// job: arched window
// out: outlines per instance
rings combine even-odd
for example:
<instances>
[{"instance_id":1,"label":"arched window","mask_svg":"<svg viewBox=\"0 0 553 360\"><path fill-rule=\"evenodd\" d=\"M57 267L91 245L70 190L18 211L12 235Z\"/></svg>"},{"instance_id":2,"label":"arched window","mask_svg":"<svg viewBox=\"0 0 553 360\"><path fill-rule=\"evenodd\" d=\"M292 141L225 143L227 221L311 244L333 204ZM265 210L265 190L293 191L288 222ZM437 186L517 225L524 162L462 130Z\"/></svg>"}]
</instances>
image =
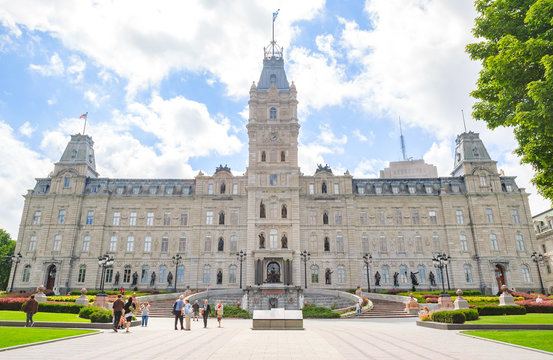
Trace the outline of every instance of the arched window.
<instances>
[{"instance_id":1,"label":"arched window","mask_svg":"<svg viewBox=\"0 0 553 360\"><path fill-rule=\"evenodd\" d=\"M281 151L281 162L285 162L286 160L286 153L285 151Z\"/></svg>"},{"instance_id":2,"label":"arched window","mask_svg":"<svg viewBox=\"0 0 553 360\"><path fill-rule=\"evenodd\" d=\"M236 283L236 278L237 266L235 265L230 265L229 270L229 283Z\"/></svg>"},{"instance_id":3,"label":"arched window","mask_svg":"<svg viewBox=\"0 0 553 360\"><path fill-rule=\"evenodd\" d=\"M338 283L345 283L345 268L343 265L339 265L337 268L337 279Z\"/></svg>"},{"instance_id":4,"label":"arched window","mask_svg":"<svg viewBox=\"0 0 553 360\"><path fill-rule=\"evenodd\" d=\"M287 208L286 204L283 204L281 208L281 217L283 218L287 218Z\"/></svg>"},{"instance_id":5,"label":"arched window","mask_svg":"<svg viewBox=\"0 0 553 360\"><path fill-rule=\"evenodd\" d=\"M223 274L223 273L222 269L218 269L217 271L216 280L216 284L222 284Z\"/></svg>"},{"instance_id":6,"label":"arched window","mask_svg":"<svg viewBox=\"0 0 553 360\"><path fill-rule=\"evenodd\" d=\"M530 271L528 265L524 264L523 264L521 268L522 272L523 280L525 283L529 283L531 282L531 278Z\"/></svg>"},{"instance_id":7,"label":"arched window","mask_svg":"<svg viewBox=\"0 0 553 360\"><path fill-rule=\"evenodd\" d=\"M177 273L176 282L181 284L184 283L184 267L183 265L179 265L177 268Z\"/></svg>"},{"instance_id":8,"label":"arched window","mask_svg":"<svg viewBox=\"0 0 553 360\"><path fill-rule=\"evenodd\" d=\"M327 187L326 182L323 182L321 188L321 192L324 194L328 193L327 192Z\"/></svg>"},{"instance_id":9,"label":"arched window","mask_svg":"<svg viewBox=\"0 0 553 360\"><path fill-rule=\"evenodd\" d=\"M406 282L407 284L408 280L407 268L405 265L401 265L399 268L400 276L400 282L405 284Z\"/></svg>"},{"instance_id":10,"label":"arched window","mask_svg":"<svg viewBox=\"0 0 553 360\"><path fill-rule=\"evenodd\" d=\"M277 119L277 111L275 107L271 107L273 108L270 108L270 119Z\"/></svg>"},{"instance_id":11,"label":"arched window","mask_svg":"<svg viewBox=\"0 0 553 360\"><path fill-rule=\"evenodd\" d=\"M205 265L203 271L203 283L208 284L210 283L210 265Z\"/></svg>"},{"instance_id":12,"label":"arched window","mask_svg":"<svg viewBox=\"0 0 553 360\"><path fill-rule=\"evenodd\" d=\"M382 268L382 272L381 279L382 283L386 283L385 284L390 282L390 274L389 267L386 265L385 264Z\"/></svg>"},{"instance_id":13,"label":"arched window","mask_svg":"<svg viewBox=\"0 0 553 360\"><path fill-rule=\"evenodd\" d=\"M318 283L319 281L319 269L317 265L312 265L311 268L311 282L314 283Z\"/></svg>"},{"instance_id":14,"label":"arched window","mask_svg":"<svg viewBox=\"0 0 553 360\"><path fill-rule=\"evenodd\" d=\"M149 268L147 265L143 265L145 266L142 266L141 277L141 283L148 283L149 273Z\"/></svg>"},{"instance_id":15,"label":"arched window","mask_svg":"<svg viewBox=\"0 0 553 360\"><path fill-rule=\"evenodd\" d=\"M273 229L271 230L269 235L270 237L269 242L270 240L269 247L274 249L278 248L278 237L277 230Z\"/></svg>"},{"instance_id":16,"label":"arched window","mask_svg":"<svg viewBox=\"0 0 553 360\"><path fill-rule=\"evenodd\" d=\"M421 283L421 284L426 282L426 273L425 266L423 265L418 265L417 272L418 270L418 275L417 273L419 283Z\"/></svg>"},{"instance_id":17,"label":"arched window","mask_svg":"<svg viewBox=\"0 0 553 360\"><path fill-rule=\"evenodd\" d=\"M465 264L464 266L464 270L465 280L467 283L471 283L473 282L472 273L472 268L470 264Z\"/></svg>"},{"instance_id":18,"label":"arched window","mask_svg":"<svg viewBox=\"0 0 553 360\"><path fill-rule=\"evenodd\" d=\"M221 236L218 240L218 246L217 248L218 252L223 252L224 250L224 240Z\"/></svg>"},{"instance_id":19,"label":"arched window","mask_svg":"<svg viewBox=\"0 0 553 360\"><path fill-rule=\"evenodd\" d=\"M167 279L167 268L165 265L161 265L160 267L159 274L159 278L158 282L161 283L165 283Z\"/></svg>"},{"instance_id":20,"label":"arched window","mask_svg":"<svg viewBox=\"0 0 553 360\"><path fill-rule=\"evenodd\" d=\"M261 162L265 162L266 160L266 153L267 152L263 151L261 153Z\"/></svg>"},{"instance_id":21,"label":"arched window","mask_svg":"<svg viewBox=\"0 0 553 360\"><path fill-rule=\"evenodd\" d=\"M226 186L224 182L222 184L221 182L220 189L220 194L225 194L226 188Z\"/></svg>"},{"instance_id":22,"label":"arched window","mask_svg":"<svg viewBox=\"0 0 553 360\"><path fill-rule=\"evenodd\" d=\"M30 265L25 265L24 269L23 274L22 282L26 282L25 283L30 281L31 267Z\"/></svg>"},{"instance_id":23,"label":"arched window","mask_svg":"<svg viewBox=\"0 0 553 360\"><path fill-rule=\"evenodd\" d=\"M323 224L327 225L328 223L328 213L325 211L323 214Z\"/></svg>"},{"instance_id":24,"label":"arched window","mask_svg":"<svg viewBox=\"0 0 553 360\"><path fill-rule=\"evenodd\" d=\"M84 283L85 282L86 274L86 265L81 265L79 268L78 278L78 282L80 283Z\"/></svg>"},{"instance_id":25,"label":"arched window","mask_svg":"<svg viewBox=\"0 0 553 360\"><path fill-rule=\"evenodd\" d=\"M325 252L329 252L330 250L330 242L328 237L325 237L324 240L324 250Z\"/></svg>"},{"instance_id":26,"label":"arched window","mask_svg":"<svg viewBox=\"0 0 553 360\"><path fill-rule=\"evenodd\" d=\"M237 250L237 244L238 240L236 235L232 235L230 238L230 251L232 252L236 252Z\"/></svg>"},{"instance_id":27,"label":"arched window","mask_svg":"<svg viewBox=\"0 0 553 360\"><path fill-rule=\"evenodd\" d=\"M223 211L222 210L219 214L219 225L224 225L225 223L225 215Z\"/></svg>"}]
</instances>

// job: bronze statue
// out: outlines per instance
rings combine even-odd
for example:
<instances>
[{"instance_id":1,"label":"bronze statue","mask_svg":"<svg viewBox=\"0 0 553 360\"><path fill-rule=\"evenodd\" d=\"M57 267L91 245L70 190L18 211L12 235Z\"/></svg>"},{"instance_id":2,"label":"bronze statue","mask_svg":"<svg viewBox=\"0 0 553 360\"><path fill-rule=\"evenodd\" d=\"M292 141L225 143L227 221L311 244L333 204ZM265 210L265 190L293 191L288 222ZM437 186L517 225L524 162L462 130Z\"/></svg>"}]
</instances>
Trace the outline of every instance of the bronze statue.
<instances>
[{"instance_id":1,"label":"bronze statue","mask_svg":"<svg viewBox=\"0 0 553 360\"><path fill-rule=\"evenodd\" d=\"M283 218L287 218L287 208L285 204L282 205L281 216Z\"/></svg>"},{"instance_id":2,"label":"bronze statue","mask_svg":"<svg viewBox=\"0 0 553 360\"><path fill-rule=\"evenodd\" d=\"M436 286L436 279L434 273L431 271L430 270L429 277L430 285L432 286Z\"/></svg>"},{"instance_id":3,"label":"bronze statue","mask_svg":"<svg viewBox=\"0 0 553 360\"><path fill-rule=\"evenodd\" d=\"M330 285L331 283L331 276L332 272L331 270L327 268L325 272L325 283L326 285Z\"/></svg>"},{"instance_id":4,"label":"bronze statue","mask_svg":"<svg viewBox=\"0 0 553 360\"><path fill-rule=\"evenodd\" d=\"M265 247L265 238L263 233L260 233L259 236L259 247L260 249L264 249Z\"/></svg>"},{"instance_id":5,"label":"bronze statue","mask_svg":"<svg viewBox=\"0 0 553 360\"><path fill-rule=\"evenodd\" d=\"M375 286L380 286L381 276L379 272L377 271L375 274Z\"/></svg>"},{"instance_id":6,"label":"bronze statue","mask_svg":"<svg viewBox=\"0 0 553 360\"><path fill-rule=\"evenodd\" d=\"M119 283L120 277L120 273L118 272L116 272L115 276L114 285L118 285Z\"/></svg>"},{"instance_id":7,"label":"bronze statue","mask_svg":"<svg viewBox=\"0 0 553 360\"><path fill-rule=\"evenodd\" d=\"M410 271L410 275L412 286L415 287L413 286L418 286L419 284L416 274L418 274L418 271L417 273L411 272Z\"/></svg>"},{"instance_id":8,"label":"bronze statue","mask_svg":"<svg viewBox=\"0 0 553 360\"><path fill-rule=\"evenodd\" d=\"M169 272L167 276L167 280L169 288L171 285L172 287L173 276L172 272Z\"/></svg>"},{"instance_id":9,"label":"bronze statue","mask_svg":"<svg viewBox=\"0 0 553 360\"><path fill-rule=\"evenodd\" d=\"M224 225L225 221L225 217L224 212L220 212L219 215L219 223L220 225Z\"/></svg>"},{"instance_id":10,"label":"bronze statue","mask_svg":"<svg viewBox=\"0 0 553 360\"><path fill-rule=\"evenodd\" d=\"M132 286L136 286L137 284L138 279L138 275L136 271L135 271L132 276Z\"/></svg>"},{"instance_id":11,"label":"bronze statue","mask_svg":"<svg viewBox=\"0 0 553 360\"><path fill-rule=\"evenodd\" d=\"M395 287L399 287L399 282L398 278L399 274L398 272L395 272L393 276L394 286Z\"/></svg>"},{"instance_id":12,"label":"bronze statue","mask_svg":"<svg viewBox=\"0 0 553 360\"><path fill-rule=\"evenodd\" d=\"M222 284L222 279L223 275L221 271L218 271L217 274L217 284Z\"/></svg>"},{"instance_id":13,"label":"bronze statue","mask_svg":"<svg viewBox=\"0 0 553 360\"><path fill-rule=\"evenodd\" d=\"M153 287L155 283L156 278L156 274L154 270L151 275L150 286L152 286Z\"/></svg>"},{"instance_id":14,"label":"bronze statue","mask_svg":"<svg viewBox=\"0 0 553 360\"><path fill-rule=\"evenodd\" d=\"M220 187L220 194L224 194L226 189L226 186L224 182L223 182Z\"/></svg>"},{"instance_id":15,"label":"bronze statue","mask_svg":"<svg viewBox=\"0 0 553 360\"><path fill-rule=\"evenodd\" d=\"M281 239L281 244L283 249L286 249L287 247L287 236L284 234Z\"/></svg>"}]
</instances>

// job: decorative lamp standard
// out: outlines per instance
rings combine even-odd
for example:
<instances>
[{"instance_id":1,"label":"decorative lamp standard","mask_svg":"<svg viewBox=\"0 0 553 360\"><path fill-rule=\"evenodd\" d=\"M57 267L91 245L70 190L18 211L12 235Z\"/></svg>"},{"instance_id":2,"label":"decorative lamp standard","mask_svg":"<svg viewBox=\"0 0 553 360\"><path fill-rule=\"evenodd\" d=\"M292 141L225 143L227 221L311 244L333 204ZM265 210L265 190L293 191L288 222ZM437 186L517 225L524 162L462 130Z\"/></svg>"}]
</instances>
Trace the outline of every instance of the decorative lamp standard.
<instances>
[{"instance_id":1,"label":"decorative lamp standard","mask_svg":"<svg viewBox=\"0 0 553 360\"><path fill-rule=\"evenodd\" d=\"M370 253L366 253L363 257L363 261L364 261L366 267L367 283L368 287L368 291L366 292L371 292L370 283L369 268L370 264L372 261L372 256Z\"/></svg>"},{"instance_id":2,"label":"decorative lamp standard","mask_svg":"<svg viewBox=\"0 0 553 360\"><path fill-rule=\"evenodd\" d=\"M446 255L445 253L441 255L447 258L445 259L447 260L445 264L446 278L448 287L448 291L451 291L449 276L448 269L449 260L452 258L448 255Z\"/></svg>"},{"instance_id":3,"label":"decorative lamp standard","mask_svg":"<svg viewBox=\"0 0 553 360\"><path fill-rule=\"evenodd\" d=\"M301 252L300 253L301 259L304 263L304 275L305 287L307 290L307 266L306 268L307 263L310 259L310 253L305 250Z\"/></svg>"},{"instance_id":4,"label":"decorative lamp standard","mask_svg":"<svg viewBox=\"0 0 553 360\"><path fill-rule=\"evenodd\" d=\"M538 271L539 281L540 279L541 293L545 295L545 291L542 279L540 268L539 264L543 262L544 260L544 256L540 253L534 251L531 256L532 260L536 263L536 266Z\"/></svg>"},{"instance_id":5,"label":"decorative lamp standard","mask_svg":"<svg viewBox=\"0 0 553 360\"><path fill-rule=\"evenodd\" d=\"M439 268L441 277L442 287L442 293L438 296L443 297L450 297L450 295L445 291L444 274L444 270L443 272L444 267L446 267L450 259L450 257L444 253L439 253L435 255L434 255L432 259L432 261L435 267Z\"/></svg>"},{"instance_id":6,"label":"decorative lamp standard","mask_svg":"<svg viewBox=\"0 0 553 360\"><path fill-rule=\"evenodd\" d=\"M100 293L97 294L97 296L106 296L108 295L104 292L105 280L105 275L107 267L108 267L112 266L114 262L114 258L110 256L106 254L98 258L98 261L99 267L103 268L102 269L101 274L100 289Z\"/></svg>"},{"instance_id":7,"label":"decorative lamp standard","mask_svg":"<svg viewBox=\"0 0 553 360\"><path fill-rule=\"evenodd\" d=\"M177 292L177 283L179 278L178 273L178 268L181 263L182 259L182 256L179 254L176 255L172 257L172 259L173 264L175 264L175 285L174 283L175 292Z\"/></svg>"},{"instance_id":8,"label":"decorative lamp standard","mask_svg":"<svg viewBox=\"0 0 553 360\"><path fill-rule=\"evenodd\" d=\"M247 255L243 250L239 250L241 251L236 253L237 259L240 263L240 289L242 289L242 264Z\"/></svg>"},{"instance_id":9,"label":"decorative lamp standard","mask_svg":"<svg viewBox=\"0 0 553 360\"><path fill-rule=\"evenodd\" d=\"M18 253L11 256L11 262L16 264L15 265L14 271L13 273L12 280L9 293L10 292L13 292L13 287L16 273L19 262L20 263L22 256L20 252L18 252Z\"/></svg>"}]
</instances>

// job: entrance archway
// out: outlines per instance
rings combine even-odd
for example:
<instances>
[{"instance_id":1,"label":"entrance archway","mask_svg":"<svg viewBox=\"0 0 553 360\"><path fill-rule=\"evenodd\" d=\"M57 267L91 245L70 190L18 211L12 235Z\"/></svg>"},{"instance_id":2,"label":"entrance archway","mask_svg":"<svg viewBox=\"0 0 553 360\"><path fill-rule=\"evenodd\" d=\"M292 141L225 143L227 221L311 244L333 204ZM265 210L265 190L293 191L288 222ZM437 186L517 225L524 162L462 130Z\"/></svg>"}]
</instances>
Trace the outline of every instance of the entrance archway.
<instances>
[{"instance_id":1,"label":"entrance archway","mask_svg":"<svg viewBox=\"0 0 553 360\"><path fill-rule=\"evenodd\" d=\"M50 290L52 290L54 289L56 277L57 269L56 265L53 264L48 267L47 274L46 288Z\"/></svg>"},{"instance_id":2,"label":"entrance archway","mask_svg":"<svg viewBox=\"0 0 553 360\"><path fill-rule=\"evenodd\" d=\"M276 262L270 262L267 266L267 283L280 283L280 265Z\"/></svg>"},{"instance_id":3,"label":"entrance archway","mask_svg":"<svg viewBox=\"0 0 553 360\"><path fill-rule=\"evenodd\" d=\"M496 264L494 271L495 272L495 276L497 283L499 291L500 290L502 285L506 284L505 281L505 273L504 268L502 265Z\"/></svg>"}]
</instances>

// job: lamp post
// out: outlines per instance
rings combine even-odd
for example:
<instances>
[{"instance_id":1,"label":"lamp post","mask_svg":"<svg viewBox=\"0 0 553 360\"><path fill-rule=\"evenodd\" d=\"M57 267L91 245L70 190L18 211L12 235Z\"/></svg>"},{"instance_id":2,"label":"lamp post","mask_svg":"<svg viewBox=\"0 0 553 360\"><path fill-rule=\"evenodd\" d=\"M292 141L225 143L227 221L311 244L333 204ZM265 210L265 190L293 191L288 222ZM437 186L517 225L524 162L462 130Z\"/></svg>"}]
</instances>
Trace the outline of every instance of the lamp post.
<instances>
[{"instance_id":1,"label":"lamp post","mask_svg":"<svg viewBox=\"0 0 553 360\"><path fill-rule=\"evenodd\" d=\"M304 262L304 275L305 287L307 290L307 266L306 268L307 263L310 259L310 253L306 250L300 252L301 260L302 261Z\"/></svg>"},{"instance_id":2,"label":"lamp post","mask_svg":"<svg viewBox=\"0 0 553 360\"><path fill-rule=\"evenodd\" d=\"M177 283L179 278L178 273L178 268L182 260L182 256L179 254L176 255L172 257L172 259L173 264L175 264L175 282L174 286L175 290L175 294L177 291Z\"/></svg>"},{"instance_id":3,"label":"lamp post","mask_svg":"<svg viewBox=\"0 0 553 360\"><path fill-rule=\"evenodd\" d=\"M448 270L448 266L450 258L450 256L444 253L442 256L446 257L447 262L446 260L445 267L446 275L447 285L448 291L451 291L449 276Z\"/></svg>"},{"instance_id":4,"label":"lamp post","mask_svg":"<svg viewBox=\"0 0 553 360\"><path fill-rule=\"evenodd\" d=\"M103 268L102 269L101 274L100 289L100 293L97 294L97 296L106 296L106 294L104 291L105 280L105 276L106 268L112 266L114 262L114 258L110 256L107 254L104 255L98 258L98 261L99 267Z\"/></svg>"},{"instance_id":5,"label":"lamp post","mask_svg":"<svg viewBox=\"0 0 553 360\"><path fill-rule=\"evenodd\" d=\"M368 287L368 291L366 292L371 292L370 283L370 279L369 272L370 274L369 267L369 266L372 261L372 256L370 253L366 253L363 257L363 261L364 261L366 267L367 283Z\"/></svg>"},{"instance_id":6,"label":"lamp post","mask_svg":"<svg viewBox=\"0 0 553 360\"><path fill-rule=\"evenodd\" d=\"M12 280L9 293L10 292L13 292L13 287L16 273L19 262L20 263L22 256L20 252L18 252L18 253L11 256L11 262L16 264L15 265L14 271L13 273Z\"/></svg>"},{"instance_id":7,"label":"lamp post","mask_svg":"<svg viewBox=\"0 0 553 360\"><path fill-rule=\"evenodd\" d=\"M240 263L240 289L242 289L242 268L243 262L247 255L243 250L239 250L241 251L236 253L237 257L237 259Z\"/></svg>"},{"instance_id":8,"label":"lamp post","mask_svg":"<svg viewBox=\"0 0 553 360\"><path fill-rule=\"evenodd\" d=\"M436 267L440 269L441 280L442 284L442 293L438 296L443 297L450 297L450 296L445 290L444 274L443 270L447 265L449 263L450 257L444 253L438 253L433 256L432 261L435 267Z\"/></svg>"},{"instance_id":9,"label":"lamp post","mask_svg":"<svg viewBox=\"0 0 553 360\"><path fill-rule=\"evenodd\" d=\"M538 271L539 281L540 279L541 293L545 295L545 291L542 279L539 263L542 263L544 259L544 257L542 254L535 251L534 251L531 256L532 260L536 263L536 266Z\"/></svg>"}]
</instances>

